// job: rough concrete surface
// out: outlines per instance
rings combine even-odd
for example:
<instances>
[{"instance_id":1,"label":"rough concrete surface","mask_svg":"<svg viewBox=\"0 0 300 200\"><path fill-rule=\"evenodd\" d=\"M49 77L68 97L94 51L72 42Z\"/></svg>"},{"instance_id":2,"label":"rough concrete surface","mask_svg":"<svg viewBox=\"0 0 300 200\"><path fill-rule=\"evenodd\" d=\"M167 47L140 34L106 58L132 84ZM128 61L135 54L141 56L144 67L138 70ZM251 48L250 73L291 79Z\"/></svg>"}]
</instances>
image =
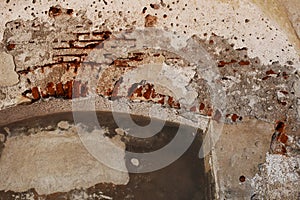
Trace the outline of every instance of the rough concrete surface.
<instances>
[{"instance_id":1,"label":"rough concrete surface","mask_svg":"<svg viewBox=\"0 0 300 200\"><path fill-rule=\"evenodd\" d=\"M256 192L252 195L253 199L299 199L299 187L300 189L299 181L300 175L299 173L300 159L299 155L294 157L286 157L281 155L277 155L267 154L266 161L261 167L259 174L256 174L253 179L253 183L255 191Z\"/></svg>"},{"instance_id":2,"label":"rough concrete surface","mask_svg":"<svg viewBox=\"0 0 300 200\"><path fill-rule=\"evenodd\" d=\"M26 1L16 2L9 0L0 2L0 73L0 125L2 126L28 118L61 112L93 110L104 111L114 111L152 117L198 127L204 132L206 169L214 179L212 183L214 199L300 199L299 189L300 109L300 41L299 18L300 2L296 0L269 0L265 1L251 0L214 0L172 1L166 0L146 1L80 1L76 0L66 1ZM30 168L37 167L29 159L36 155L35 148L39 150L43 147L39 141L50 140L53 133L31 135L26 131L27 136L12 136L8 129L3 129L0 142L0 147L3 151L0 160L0 174L12 181L1 182L3 190L13 190L17 192L32 188L41 193L52 193L63 187L66 192L79 187L83 188L78 198L88 199L95 198L102 199L107 197L90 197L87 188L104 180L89 173L88 178L75 180L70 176L54 181L50 189L39 182L30 182L37 173L27 173ZM79 159L76 151L84 152L77 139L72 140L72 145L67 146L71 139L64 134L57 134L51 143L51 151L46 153L47 157L57 159L70 158ZM16 172L26 171L27 177L15 184L13 180L20 180L21 176L15 177L7 169L13 165ZM85 163L93 162L87 154L90 161L82 160L82 168L69 171L73 175L79 170L96 169ZM60 131L65 132L71 127L62 121L58 126ZM54 164L53 176L63 171L59 164ZM20 159L11 160L8 154L18 154ZM25 157L27 165L21 168L17 168ZM31 191L27 191L28 199L33 197ZM60 142L67 143L63 148L59 147ZM23 145L26 150L21 151L17 148ZM62 156L57 158L52 152ZM67 197L74 200L78 197ZM8 191L2 195L10 195ZM112 172L112 177L118 176Z\"/></svg>"},{"instance_id":3,"label":"rough concrete surface","mask_svg":"<svg viewBox=\"0 0 300 200\"><path fill-rule=\"evenodd\" d=\"M214 152L217 157L215 161L215 173L219 180L220 192L221 190L220 199L247 199L252 193L250 185L251 179L258 171L258 166L265 161L265 152L268 151L273 128L271 124L253 119L244 119L241 123L237 124L227 125L223 126L223 132L220 138L217 142ZM231 155L229 158L227 154ZM246 180L239 180L244 179Z\"/></svg>"},{"instance_id":4,"label":"rough concrete surface","mask_svg":"<svg viewBox=\"0 0 300 200\"><path fill-rule=\"evenodd\" d=\"M2 181L0 183L0 190L11 190L17 192L22 192L34 188L38 194L49 194L57 192L66 192L76 188L87 188L99 183L127 184L129 180L128 172L120 172L107 167L89 154L82 144L79 137L75 126L65 127L67 130L60 130L63 122L59 123L60 128L52 131L47 131L31 130L32 134L28 136L24 135L8 138L5 143L5 147L1 153L0 166L0 176ZM124 154L118 154L119 157L115 157L116 162L125 169L125 165ZM104 132L97 131L90 134L95 137L103 137ZM124 148L124 145L117 145L121 148ZM82 137L88 137L89 133ZM104 144L101 148L105 149Z\"/></svg>"}]
</instances>

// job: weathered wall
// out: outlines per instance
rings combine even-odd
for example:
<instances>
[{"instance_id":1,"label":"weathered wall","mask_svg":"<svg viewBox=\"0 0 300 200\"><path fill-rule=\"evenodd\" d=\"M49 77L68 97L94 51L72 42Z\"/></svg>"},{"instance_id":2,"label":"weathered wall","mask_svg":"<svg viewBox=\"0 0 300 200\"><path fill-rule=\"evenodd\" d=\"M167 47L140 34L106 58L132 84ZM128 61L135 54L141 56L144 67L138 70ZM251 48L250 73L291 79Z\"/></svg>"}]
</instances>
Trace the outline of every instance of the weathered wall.
<instances>
[{"instance_id":1,"label":"weathered wall","mask_svg":"<svg viewBox=\"0 0 300 200\"><path fill-rule=\"evenodd\" d=\"M52 1L14 2L10 0L1 2L0 37L1 41L0 68L1 73L0 88L1 124L32 116L42 115L41 111L54 112L59 110L70 111L74 109L69 100L73 98L79 99L95 95L97 110L115 110L148 116L151 107L156 118L163 118L162 112L167 112L170 120L200 127L209 136L211 141L217 140L214 148L205 149L215 179L217 198L223 199L276 198L288 199L292 196L299 199L299 162L300 80L299 73L300 65L299 17L300 1L200 1L140 1L136 2L128 1ZM281 174L292 174L290 179L280 179ZM212 127L215 122L222 130ZM131 110L125 110L124 105L128 105ZM271 170L276 175L270 179ZM268 151L266 164L258 165L264 162Z\"/></svg>"}]
</instances>

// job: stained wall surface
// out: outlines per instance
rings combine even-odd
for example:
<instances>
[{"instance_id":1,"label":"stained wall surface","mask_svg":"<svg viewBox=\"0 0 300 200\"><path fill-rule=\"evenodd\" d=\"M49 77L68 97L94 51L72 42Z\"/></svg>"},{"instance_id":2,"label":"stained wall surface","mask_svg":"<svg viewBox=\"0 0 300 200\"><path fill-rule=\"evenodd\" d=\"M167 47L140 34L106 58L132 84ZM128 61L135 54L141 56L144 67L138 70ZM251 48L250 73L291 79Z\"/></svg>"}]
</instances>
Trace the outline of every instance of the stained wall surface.
<instances>
[{"instance_id":1,"label":"stained wall surface","mask_svg":"<svg viewBox=\"0 0 300 200\"><path fill-rule=\"evenodd\" d=\"M300 58L300 16L298 12L300 5L299 0L271 0L263 1L253 0L167 1L163 0L150 2L145 0L134 1L80 1L76 0L66 1L20 1L7 0L0 2L0 73L0 116L1 136L0 179L9 181L0 183L0 195L8 195L9 190L32 198L36 195L52 195L56 192L68 192L76 188L83 188L80 195L90 196L86 189L98 183L112 182L117 185L126 185L131 180L127 172L119 174L109 170L87 156L82 161L75 155L79 153L86 154L75 135L68 130L73 124L65 124L66 128L55 125L55 130L25 131L24 135L14 135L6 125L20 120L61 112L96 110L101 111L114 111L151 117L196 127L203 131L203 151L206 171L212 178L213 195L215 199L299 199L300 161ZM43 172L38 179L34 173L29 173L21 181L8 173L12 166L21 165L17 158L25 158L42 148L41 141L52 144L47 147L56 154L62 154L55 159L62 160L66 155L70 155L68 178L57 181L52 180L40 185L39 180L44 180L47 173L59 174L62 168L50 168ZM89 169L94 176L75 180L73 175ZM125 150L124 141L117 137L113 141ZM87 163L78 169L73 161L79 159L79 163ZM91 166L99 167L103 171L97 174ZM125 167L123 151L121 155L121 166ZM106 198L104 194L98 195L96 199ZM120 134L120 129L108 133ZM25 168L17 173L23 173L30 169ZM9 161L13 154L17 160ZM28 149L21 152L18 147ZM62 141L64 148L58 147Z\"/></svg>"}]
</instances>

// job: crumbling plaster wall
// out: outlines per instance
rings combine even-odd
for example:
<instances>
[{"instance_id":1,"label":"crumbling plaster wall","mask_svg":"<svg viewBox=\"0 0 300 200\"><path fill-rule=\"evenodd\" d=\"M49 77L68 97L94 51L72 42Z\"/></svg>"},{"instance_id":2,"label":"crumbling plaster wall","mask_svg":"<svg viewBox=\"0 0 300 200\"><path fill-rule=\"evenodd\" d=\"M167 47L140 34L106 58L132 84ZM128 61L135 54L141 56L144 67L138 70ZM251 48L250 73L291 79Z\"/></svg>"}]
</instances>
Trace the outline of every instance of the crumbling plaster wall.
<instances>
[{"instance_id":1,"label":"crumbling plaster wall","mask_svg":"<svg viewBox=\"0 0 300 200\"><path fill-rule=\"evenodd\" d=\"M221 136L211 154L210 161L216 181L218 198L233 199L271 197L271 193L279 188L280 192L273 194L287 199L292 195L298 199L299 183L299 126L300 104L299 15L296 11L300 9L299 1L216 1L130 1L28 1L16 2L7 0L1 2L0 24L1 52L1 64L0 97L1 119L3 123L9 119L4 113L20 104L54 104L71 109L69 99L98 95L98 110L111 110L111 101L124 101L132 107L131 112L145 115L144 108L152 104L158 105L156 117L160 117L160 110L166 110L174 115L174 122L178 118L206 130L212 120L223 125ZM296 166L292 168L283 168L283 173L293 174L290 181L271 179L264 169L252 179L259 170L258 164L263 163L269 149L272 154L267 156L266 168L279 163ZM269 191L259 186L262 179L269 186ZM19 118L26 117L25 113L17 113ZM232 147L232 141L237 141ZM274 153L277 159L272 159ZM274 173L281 171L276 169Z\"/></svg>"}]
</instances>

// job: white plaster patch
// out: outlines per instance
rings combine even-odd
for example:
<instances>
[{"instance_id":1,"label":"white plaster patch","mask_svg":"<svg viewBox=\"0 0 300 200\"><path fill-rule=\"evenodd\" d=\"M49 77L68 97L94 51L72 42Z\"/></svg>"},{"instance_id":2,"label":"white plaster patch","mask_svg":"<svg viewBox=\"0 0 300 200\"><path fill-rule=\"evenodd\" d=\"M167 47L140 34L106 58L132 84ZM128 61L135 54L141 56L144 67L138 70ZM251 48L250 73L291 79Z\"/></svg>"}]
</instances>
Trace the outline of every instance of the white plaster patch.
<instances>
[{"instance_id":1,"label":"white plaster patch","mask_svg":"<svg viewBox=\"0 0 300 200\"><path fill-rule=\"evenodd\" d=\"M250 57L259 57L263 64L269 64L271 59L273 61L278 61L283 64L290 60L294 62L296 66L299 64L299 54L297 52L297 47L292 45L285 31L277 22L269 18L259 6L248 0L242 0L237 2L228 3L217 0L211 1L197 0L188 2L182 1L173 3L169 0L163 1L166 6L161 6L159 10L151 9L147 0L142 0L132 3L132 1L113 1L104 3L103 1L83 1L71 0L66 2L61 0L58 1L50 0L46 2L37 2L33 4L26 1L21 1L17 3L1 1L0 6L3 11L0 16L4 19L0 21L0 39L2 39L6 22L20 18L25 19L33 19L39 16L44 21L49 21L46 11L52 6L59 4L63 7L78 10L86 10L87 17L92 20L95 27L103 24L113 30L125 29L132 26L140 27L144 27L144 18L146 14L156 15L158 18L157 26L176 33L180 37L189 37L196 34L203 38L204 33L210 35L214 33L227 39L237 47L235 48L248 47ZM148 7L147 12L143 16L142 11L143 7ZM166 18L162 18L164 14L168 14ZM245 23L246 18L249 22Z\"/></svg>"},{"instance_id":2,"label":"white plaster patch","mask_svg":"<svg viewBox=\"0 0 300 200\"><path fill-rule=\"evenodd\" d=\"M119 94L126 96L128 91L128 87L134 84L134 83L138 83L144 80L151 83L155 84L156 91L170 96L174 96L176 100L177 99L184 99L186 104L190 104L194 101L198 94L196 91L188 91L186 87L188 86L195 73L194 68L190 67L180 68L181 67L170 66L164 63L159 64L149 64L143 65L138 68L128 72L123 76L123 81L122 85L125 87L120 87L118 95Z\"/></svg>"},{"instance_id":3,"label":"white plaster patch","mask_svg":"<svg viewBox=\"0 0 300 200\"><path fill-rule=\"evenodd\" d=\"M0 81L0 87L3 86L11 86L16 84L19 82L18 75L14 70L15 69L15 65L13 60L13 56L10 55L4 52L0 52L0 72L1 76Z\"/></svg>"}]
</instances>

